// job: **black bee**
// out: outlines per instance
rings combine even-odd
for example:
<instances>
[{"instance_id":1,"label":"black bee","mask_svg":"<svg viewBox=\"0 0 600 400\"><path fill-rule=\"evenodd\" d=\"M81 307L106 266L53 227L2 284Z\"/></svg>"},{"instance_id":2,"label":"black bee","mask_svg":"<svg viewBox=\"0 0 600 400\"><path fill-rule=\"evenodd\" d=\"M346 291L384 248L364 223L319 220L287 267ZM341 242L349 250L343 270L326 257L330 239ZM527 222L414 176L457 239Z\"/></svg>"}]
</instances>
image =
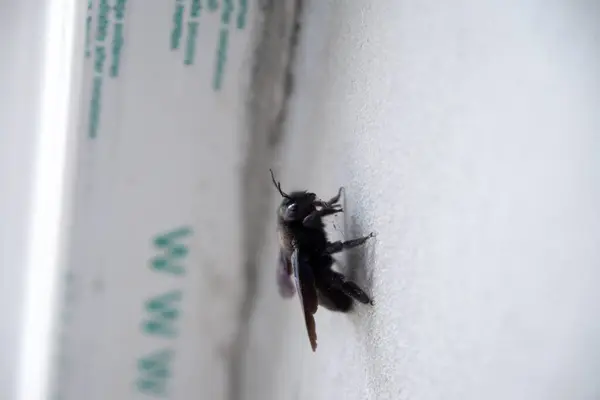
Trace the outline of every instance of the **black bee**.
<instances>
[{"instance_id":1,"label":"black bee","mask_svg":"<svg viewBox=\"0 0 600 400\"><path fill-rule=\"evenodd\" d=\"M292 298L298 291L305 318L306 327L312 350L316 351L317 339L314 315L319 305L336 312L350 312L354 299L364 304L374 304L368 295L355 283L346 279L344 275L333 270L332 266L336 261L331 255L362 245L375 234L351 240L331 242L328 240L322 218L326 216L344 212L338 202L342 191L341 187L336 196L325 202L318 199L315 193L304 191L296 191L289 194L282 191L280 183L276 181L272 169L271 174L273 183L283 198L277 212L280 250L277 272L277 280L281 297Z\"/></svg>"}]
</instances>

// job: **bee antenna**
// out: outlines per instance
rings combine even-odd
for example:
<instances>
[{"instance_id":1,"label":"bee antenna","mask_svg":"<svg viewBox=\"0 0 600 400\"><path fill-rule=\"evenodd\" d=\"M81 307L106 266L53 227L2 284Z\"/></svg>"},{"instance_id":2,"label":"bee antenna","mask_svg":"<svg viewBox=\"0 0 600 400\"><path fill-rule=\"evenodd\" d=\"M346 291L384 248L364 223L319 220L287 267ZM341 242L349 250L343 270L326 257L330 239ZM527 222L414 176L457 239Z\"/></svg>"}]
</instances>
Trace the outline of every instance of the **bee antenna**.
<instances>
[{"instance_id":1,"label":"bee antenna","mask_svg":"<svg viewBox=\"0 0 600 400\"><path fill-rule=\"evenodd\" d=\"M275 186L279 192L282 197L290 199L289 195L282 191L281 187L281 183L276 181L273 171L270 168L271 178L272 176L272 181Z\"/></svg>"}]
</instances>

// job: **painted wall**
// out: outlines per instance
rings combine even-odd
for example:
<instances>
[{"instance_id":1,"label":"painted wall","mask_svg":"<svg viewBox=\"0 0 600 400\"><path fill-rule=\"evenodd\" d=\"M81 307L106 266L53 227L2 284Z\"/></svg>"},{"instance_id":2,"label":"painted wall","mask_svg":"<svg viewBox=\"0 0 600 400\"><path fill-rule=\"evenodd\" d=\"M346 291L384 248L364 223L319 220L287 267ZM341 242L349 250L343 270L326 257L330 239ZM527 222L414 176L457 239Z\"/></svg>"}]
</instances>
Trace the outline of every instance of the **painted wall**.
<instances>
[{"instance_id":1,"label":"painted wall","mask_svg":"<svg viewBox=\"0 0 600 400\"><path fill-rule=\"evenodd\" d=\"M324 197L332 195L340 184L347 187L345 219L337 218L331 233L348 238L373 231L379 236L365 248L344 260L347 268L367 268L361 282L371 289L377 303L373 309L362 307L350 317L319 311L316 316L320 344L316 354L311 354L297 303L278 304L272 276L264 277L265 296L259 310L265 320L256 323L254 361L276 352L282 361L271 370L251 371L247 386L255 399L594 399L600 396L597 374L600 358L599 259L600 141L599 8L593 2L571 1L495 1L423 2L373 1L353 2L309 0L299 58L295 111L291 118L283 187L308 187ZM265 266L273 259L274 246L265 257ZM275 331L286 339L274 339L267 333Z\"/></svg>"}]
</instances>

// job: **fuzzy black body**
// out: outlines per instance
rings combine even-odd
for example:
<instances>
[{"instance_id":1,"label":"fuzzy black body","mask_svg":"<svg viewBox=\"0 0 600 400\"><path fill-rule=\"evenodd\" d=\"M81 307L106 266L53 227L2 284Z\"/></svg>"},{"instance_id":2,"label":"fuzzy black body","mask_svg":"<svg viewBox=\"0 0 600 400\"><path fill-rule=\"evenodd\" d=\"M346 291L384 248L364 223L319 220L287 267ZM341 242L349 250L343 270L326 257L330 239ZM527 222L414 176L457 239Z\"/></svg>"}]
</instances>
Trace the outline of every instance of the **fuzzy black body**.
<instances>
[{"instance_id":1,"label":"fuzzy black body","mask_svg":"<svg viewBox=\"0 0 600 400\"><path fill-rule=\"evenodd\" d=\"M288 298L298 293L304 313L307 330L312 349L316 351L316 329L314 315L320 305L332 311L347 312L352 309L353 299L365 304L373 304L368 295L352 281L346 280L344 275L331 269L336 261L332 255L346 249L354 248L366 242L374 234L347 241L329 242L322 217L343 212L342 208L337 204L342 191L341 187L336 196L326 202L319 200L313 192L299 191L286 194L272 175L273 181L283 198L277 212L280 251L277 272L277 278L280 294Z\"/></svg>"},{"instance_id":2,"label":"fuzzy black body","mask_svg":"<svg viewBox=\"0 0 600 400\"><path fill-rule=\"evenodd\" d=\"M291 257L296 247L303 256L310 268L314 281L318 303L331 311L347 312L352 309L353 303L352 298L344 293L341 289L337 289L328 284L331 274L336 272L332 270L335 259L326 252L328 239L321 216L316 219L312 226L307 227L300 221L285 222L282 217L278 217L278 230L282 255L280 261L280 268L285 269L281 272L290 279L292 274L291 265ZM280 284L280 291L284 297L291 297L291 291L285 293ZM293 288L291 280L285 287ZM294 198L295 193L289 195Z\"/></svg>"}]
</instances>

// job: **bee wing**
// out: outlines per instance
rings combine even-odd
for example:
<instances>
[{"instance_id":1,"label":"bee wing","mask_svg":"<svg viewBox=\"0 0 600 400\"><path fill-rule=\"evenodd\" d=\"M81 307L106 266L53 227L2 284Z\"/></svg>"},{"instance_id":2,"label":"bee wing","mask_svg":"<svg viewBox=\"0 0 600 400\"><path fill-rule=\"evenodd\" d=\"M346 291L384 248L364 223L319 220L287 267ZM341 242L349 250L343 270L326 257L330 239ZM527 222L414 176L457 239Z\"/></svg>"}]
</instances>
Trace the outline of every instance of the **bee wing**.
<instances>
[{"instance_id":1,"label":"bee wing","mask_svg":"<svg viewBox=\"0 0 600 400\"><path fill-rule=\"evenodd\" d=\"M280 295L285 298L290 298L294 296L296 289L294 283L292 279L292 271L291 260L284 254L283 250L279 250L279 255L277 271L277 275L276 276Z\"/></svg>"},{"instance_id":2,"label":"bee wing","mask_svg":"<svg viewBox=\"0 0 600 400\"><path fill-rule=\"evenodd\" d=\"M297 290L303 310L308 335L313 352L316 351L317 344L316 323L313 315L316 313L318 305L318 298L312 271L308 262L297 247L291 257L291 263L294 275Z\"/></svg>"}]
</instances>

